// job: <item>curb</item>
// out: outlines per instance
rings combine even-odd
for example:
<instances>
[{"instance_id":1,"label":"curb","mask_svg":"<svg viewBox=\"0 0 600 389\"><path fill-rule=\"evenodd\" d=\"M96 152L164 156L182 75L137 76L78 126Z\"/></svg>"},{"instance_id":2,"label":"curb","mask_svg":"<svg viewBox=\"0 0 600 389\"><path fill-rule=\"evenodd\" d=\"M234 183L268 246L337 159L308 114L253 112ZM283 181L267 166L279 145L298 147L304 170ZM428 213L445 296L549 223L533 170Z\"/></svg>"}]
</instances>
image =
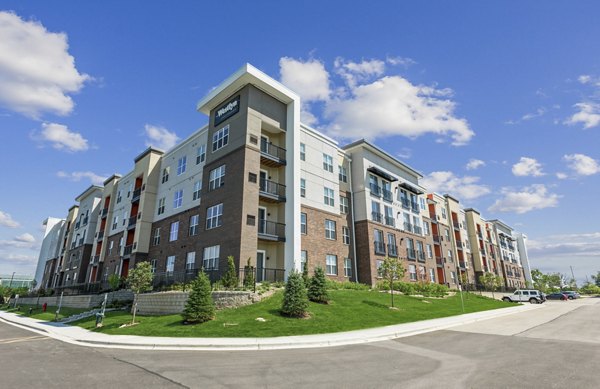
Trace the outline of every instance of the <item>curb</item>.
<instances>
[{"instance_id":1,"label":"curb","mask_svg":"<svg viewBox=\"0 0 600 389\"><path fill-rule=\"evenodd\" d=\"M62 326L57 328L77 328L77 332L84 331L88 338L81 335L71 336L20 321L11 320L4 315L0 316L0 321L24 329L39 333L64 342L81 346L96 348L104 348L167 351L250 351L333 347L363 344L412 336L485 320L514 314L544 307L543 305L521 305L513 307L491 310L382 327L344 332L323 334L264 338L164 338L149 337L152 341L144 344L144 337L140 336L99 334L76 327ZM109 339L92 339L96 337Z\"/></svg>"}]
</instances>

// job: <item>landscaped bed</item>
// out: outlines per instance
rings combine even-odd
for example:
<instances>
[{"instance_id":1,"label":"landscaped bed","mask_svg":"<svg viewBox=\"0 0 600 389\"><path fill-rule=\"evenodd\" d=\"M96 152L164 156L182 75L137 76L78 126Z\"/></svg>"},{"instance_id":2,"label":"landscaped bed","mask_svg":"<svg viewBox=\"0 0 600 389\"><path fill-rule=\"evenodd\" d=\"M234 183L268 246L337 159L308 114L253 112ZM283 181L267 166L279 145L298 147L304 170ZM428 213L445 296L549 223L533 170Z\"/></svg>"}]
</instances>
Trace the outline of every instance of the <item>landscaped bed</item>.
<instances>
[{"instance_id":1,"label":"landscaped bed","mask_svg":"<svg viewBox=\"0 0 600 389\"><path fill-rule=\"evenodd\" d=\"M183 325L181 315L153 316L138 316L135 321L140 323L135 326L119 328L123 324L131 321L131 315L126 312L107 312L103 325L100 329L95 329L95 318L84 319L74 324L84 328L109 334L176 337L268 337L327 333L356 330L444 317L462 314L460 295L439 299L399 295L394 295L394 304L397 309L390 309L390 295L379 291L351 290L331 290L330 294L331 300L330 304L325 305L313 303L309 305L310 318L300 319L284 317L280 315L283 292L277 292L273 296L255 304L235 309L225 309L217 312L215 320L195 325ZM464 298L465 313L515 306L513 304L465 293ZM255 320L261 317L264 321Z\"/></svg>"},{"instance_id":2,"label":"landscaped bed","mask_svg":"<svg viewBox=\"0 0 600 389\"><path fill-rule=\"evenodd\" d=\"M24 305L18 304L19 310L16 309L11 306L3 305L0 309L4 310L8 312L19 314L23 316L46 321L53 321L55 318L55 314L58 308L59 307L53 306L47 306L46 312L43 312L42 305L37 306L35 305ZM62 307L58 316L59 320L82 312L89 311L89 309L70 308L66 307ZM31 315L29 312L29 308L33 308Z\"/></svg>"}]
</instances>

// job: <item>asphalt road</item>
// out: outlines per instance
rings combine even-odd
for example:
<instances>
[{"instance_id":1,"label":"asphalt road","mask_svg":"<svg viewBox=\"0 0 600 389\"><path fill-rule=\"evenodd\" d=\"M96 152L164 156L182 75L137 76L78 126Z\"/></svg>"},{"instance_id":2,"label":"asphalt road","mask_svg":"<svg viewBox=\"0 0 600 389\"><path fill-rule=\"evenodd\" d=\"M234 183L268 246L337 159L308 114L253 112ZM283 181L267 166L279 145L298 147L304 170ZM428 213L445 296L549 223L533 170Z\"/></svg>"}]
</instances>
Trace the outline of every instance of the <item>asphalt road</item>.
<instances>
[{"instance_id":1,"label":"asphalt road","mask_svg":"<svg viewBox=\"0 0 600 389\"><path fill-rule=\"evenodd\" d=\"M249 387L396 388L599 388L600 376L597 371L600 359L600 299L582 299L568 302L549 302L544 308L426 334L394 340L363 345L326 348L250 352L146 351L90 348L71 345L0 323L0 387L7 388L71 388L84 386L90 388L167 388L176 387L209 388Z\"/></svg>"}]
</instances>

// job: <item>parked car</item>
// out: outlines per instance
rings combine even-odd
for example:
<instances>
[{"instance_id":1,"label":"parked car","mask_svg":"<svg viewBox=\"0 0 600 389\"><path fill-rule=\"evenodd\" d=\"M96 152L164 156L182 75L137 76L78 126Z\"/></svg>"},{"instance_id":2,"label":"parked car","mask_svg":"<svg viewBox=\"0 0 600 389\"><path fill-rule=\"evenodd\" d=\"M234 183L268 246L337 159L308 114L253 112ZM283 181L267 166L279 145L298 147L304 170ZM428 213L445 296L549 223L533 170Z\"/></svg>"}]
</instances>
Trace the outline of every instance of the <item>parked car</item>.
<instances>
[{"instance_id":1,"label":"parked car","mask_svg":"<svg viewBox=\"0 0 600 389\"><path fill-rule=\"evenodd\" d=\"M560 293L562 293L566 295L569 300L571 300L576 299L581 297L579 293L574 291L564 291Z\"/></svg>"},{"instance_id":2,"label":"parked car","mask_svg":"<svg viewBox=\"0 0 600 389\"><path fill-rule=\"evenodd\" d=\"M546 300L546 296L541 292L537 290L516 290L513 294L509 295L505 295L501 300L508 302L529 302L532 304L541 304Z\"/></svg>"},{"instance_id":3,"label":"parked car","mask_svg":"<svg viewBox=\"0 0 600 389\"><path fill-rule=\"evenodd\" d=\"M557 292L559 293L553 293L546 295L546 299L549 300L558 300L567 301L568 299L567 295L563 293Z\"/></svg>"}]
</instances>

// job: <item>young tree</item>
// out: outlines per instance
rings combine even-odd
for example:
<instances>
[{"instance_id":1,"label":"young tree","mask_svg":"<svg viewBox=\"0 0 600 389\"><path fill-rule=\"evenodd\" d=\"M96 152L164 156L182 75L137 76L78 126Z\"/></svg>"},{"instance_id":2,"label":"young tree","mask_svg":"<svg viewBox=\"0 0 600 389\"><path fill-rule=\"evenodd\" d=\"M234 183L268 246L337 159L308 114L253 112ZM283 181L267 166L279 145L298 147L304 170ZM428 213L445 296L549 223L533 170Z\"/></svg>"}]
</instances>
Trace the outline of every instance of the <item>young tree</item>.
<instances>
[{"instance_id":1,"label":"young tree","mask_svg":"<svg viewBox=\"0 0 600 389\"><path fill-rule=\"evenodd\" d=\"M225 288L229 289L233 289L238 286L237 268L235 267L234 258L233 256L228 256L228 267L226 272L221 279L222 284Z\"/></svg>"},{"instance_id":2,"label":"young tree","mask_svg":"<svg viewBox=\"0 0 600 389\"><path fill-rule=\"evenodd\" d=\"M252 289L254 286L255 282L254 269L255 269L250 263L251 258L249 257L246 265L244 268L244 274L243 285L245 289Z\"/></svg>"},{"instance_id":3,"label":"young tree","mask_svg":"<svg viewBox=\"0 0 600 389\"><path fill-rule=\"evenodd\" d=\"M596 275L593 275L591 276L594 281L596 286L599 287L600 287L600 271L598 271Z\"/></svg>"},{"instance_id":4,"label":"young tree","mask_svg":"<svg viewBox=\"0 0 600 389\"><path fill-rule=\"evenodd\" d=\"M308 263L308 258L307 258L302 270L302 275L303 281L305 285L309 285L310 277L309 278Z\"/></svg>"},{"instance_id":5,"label":"young tree","mask_svg":"<svg viewBox=\"0 0 600 389\"><path fill-rule=\"evenodd\" d=\"M495 298L494 291L501 286L503 282L503 278L494 274L495 273L487 272L479 277L479 282L488 290L492 291L492 297Z\"/></svg>"},{"instance_id":6,"label":"young tree","mask_svg":"<svg viewBox=\"0 0 600 389\"><path fill-rule=\"evenodd\" d=\"M152 284L153 276L151 264L148 262L142 262L137 264L135 268L130 271L127 278L127 284L134 294L134 302L132 312L132 326L135 322L135 318L137 310L138 296L141 293L152 289Z\"/></svg>"},{"instance_id":7,"label":"young tree","mask_svg":"<svg viewBox=\"0 0 600 389\"><path fill-rule=\"evenodd\" d=\"M120 286L121 282L121 278L117 274L113 274L108 277L108 282L110 287L112 291L116 291Z\"/></svg>"},{"instance_id":8,"label":"young tree","mask_svg":"<svg viewBox=\"0 0 600 389\"><path fill-rule=\"evenodd\" d=\"M390 288L391 300L391 306L394 307L394 288L393 284L395 280L401 279L405 274L405 270L400 259L398 258L385 257L379 269L379 271L383 279L385 279L388 283Z\"/></svg>"},{"instance_id":9,"label":"young tree","mask_svg":"<svg viewBox=\"0 0 600 389\"><path fill-rule=\"evenodd\" d=\"M185 323L202 323L214 319L215 315L215 305L212 298L210 281L204 271L201 271L196 279L192 283L191 289L182 315Z\"/></svg>"},{"instance_id":10,"label":"young tree","mask_svg":"<svg viewBox=\"0 0 600 389\"><path fill-rule=\"evenodd\" d=\"M285 289L281 312L283 315L293 317L307 317L308 302L307 291L302 278L296 271L292 271L289 276L286 284Z\"/></svg>"},{"instance_id":11,"label":"young tree","mask_svg":"<svg viewBox=\"0 0 600 389\"><path fill-rule=\"evenodd\" d=\"M329 296L327 292L326 285L326 280L324 270L320 267L315 268L313 277L310 279L308 289L308 296L309 300L315 302L325 304L329 302Z\"/></svg>"}]
</instances>

